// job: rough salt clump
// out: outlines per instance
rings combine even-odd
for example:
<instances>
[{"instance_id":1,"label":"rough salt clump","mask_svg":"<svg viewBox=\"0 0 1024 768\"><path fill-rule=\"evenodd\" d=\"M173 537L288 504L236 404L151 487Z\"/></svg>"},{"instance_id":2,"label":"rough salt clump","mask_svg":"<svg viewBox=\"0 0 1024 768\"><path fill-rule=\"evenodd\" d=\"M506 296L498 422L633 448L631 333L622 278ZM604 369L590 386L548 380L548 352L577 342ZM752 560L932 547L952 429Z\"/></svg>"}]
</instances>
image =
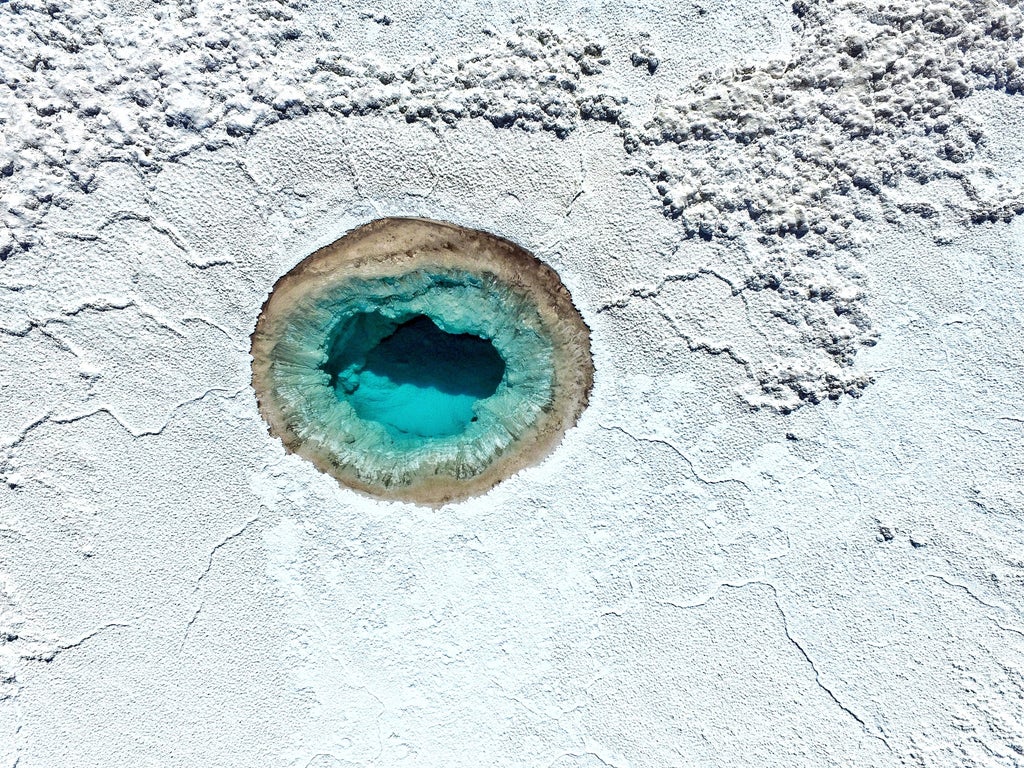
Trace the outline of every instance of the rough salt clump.
<instances>
[{"instance_id":1,"label":"rough salt clump","mask_svg":"<svg viewBox=\"0 0 1024 768\"><path fill-rule=\"evenodd\" d=\"M981 170L971 162L984 134L957 105L977 88L998 88L1014 94L1024 89L1024 18L1017 7L994 0L962 1L946 5L903 4L875 8L855 1L835 6L795 3L794 10L803 22L805 37L794 59L762 67L748 66L723 75L705 74L685 97L663 107L641 130L626 132L627 148L641 155L669 215L680 220L689 234L705 237L728 235L750 221L759 233L779 236L816 234L830 244L850 246L849 232L865 214L861 207L870 201L890 202L888 195L905 181L923 184L945 177L961 182L972 203L964 218L977 221L1024 211L1024 195L1008 186L1006 199L984 199L974 183ZM933 216L933 211L905 206L904 211Z\"/></svg>"},{"instance_id":2,"label":"rough salt clump","mask_svg":"<svg viewBox=\"0 0 1024 768\"><path fill-rule=\"evenodd\" d=\"M688 93L671 97L643 127L622 126L625 144L661 199L666 215L680 223L686 237L710 239L754 238L757 242L740 291L783 324L771 332L776 358L753 361L746 367L756 386L747 396L750 403L786 412L801 405L858 393L872 381L871 375L852 367L856 350L877 340L868 313L865 273L854 260L873 219L893 221L906 214L940 222L942 215L926 185L948 179L963 189L962 199L941 201L962 224L1007 221L1024 211L1024 192L1019 181L1005 179L992 190L991 171L976 159L984 134L960 105L975 89L996 88L1014 95L1024 90L1024 17L1016 4L990 0L957 0L949 4L903 3L876 5L866 3L816 4L800 0L792 5L804 35L791 60L702 75Z\"/></svg>"}]
</instances>

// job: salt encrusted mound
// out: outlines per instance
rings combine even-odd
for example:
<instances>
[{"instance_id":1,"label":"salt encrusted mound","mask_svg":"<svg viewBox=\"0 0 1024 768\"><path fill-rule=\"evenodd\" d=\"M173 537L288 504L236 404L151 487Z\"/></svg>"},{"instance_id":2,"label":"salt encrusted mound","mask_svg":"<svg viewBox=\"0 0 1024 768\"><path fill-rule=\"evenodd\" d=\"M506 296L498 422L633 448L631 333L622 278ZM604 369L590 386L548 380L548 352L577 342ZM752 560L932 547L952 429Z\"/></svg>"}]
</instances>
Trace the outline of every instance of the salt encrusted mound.
<instances>
[{"instance_id":1,"label":"salt encrusted mound","mask_svg":"<svg viewBox=\"0 0 1024 768\"><path fill-rule=\"evenodd\" d=\"M814 5L799 1L793 10L803 21L804 37L792 60L703 76L683 99L668 103L640 130L627 132L627 147L642 154L668 214L680 220L690 235L726 235L749 220L764 235L817 235L830 244L848 247L863 205L875 197L901 211L932 218L937 212L929 206L901 204L887 195L904 180L924 184L944 177L962 183L971 203L963 212L964 221L1002 220L1024 210L1024 196L1018 186L1006 186L1005 196L989 197L977 188L979 169L972 161L984 134L958 104L978 88L998 88L1014 95L1024 89L1024 22L1016 5L990 0L944 4L906 3L874 6L860 2Z\"/></svg>"},{"instance_id":2,"label":"salt encrusted mound","mask_svg":"<svg viewBox=\"0 0 1024 768\"><path fill-rule=\"evenodd\" d=\"M598 74L607 63L601 44L582 35L524 28L489 47L449 59L431 55L398 70L371 58L355 59L328 30L308 28L308 18L296 19L288 3L212 4L199 16L175 7L160 7L130 23L111 15L105 3L14 1L0 9L0 36L6 42L0 54L0 106L6 122L0 147L4 232L0 232L0 260L33 246L33 226L51 205L62 206L70 190L93 191L95 168L104 161L121 161L150 172L197 149L225 147L277 122L316 112L343 117L390 113L408 122L424 121L449 127L464 119L485 119L500 128L549 131L563 138L584 118L614 121L619 115L616 98L583 89L583 78ZM313 47L318 55L294 55Z\"/></svg>"},{"instance_id":3,"label":"salt encrusted mound","mask_svg":"<svg viewBox=\"0 0 1024 768\"><path fill-rule=\"evenodd\" d=\"M482 48L445 59L433 53L401 68L346 52L331 30L317 26L297 3L203 4L202 11L162 5L129 21L115 17L104 3L16 0L1 9L0 110L5 122L0 147L0 262L30 248L46 235L43 223L51 206L66 207L96 189L95 168L104 161L126 162L146 174L199 148L215 149L241 143L264 126L319 111L339 118L378 113L448 131L466 120L486 120L499 129L546 131L564 139L585 120L613 125L669 217L680 224L680 238L742 240L746 260L729 266L743 275L731 288L764 327L768 354L732 356L750 377L749 403L782 411L860 391L873 379L853 364L857 350L874 342L867 277L857 258L875 219L894 221L910 216L939 224L1007 221L1024 211L1024 196L1018 181L1004 178L977 158L985 135L960 105L976 89L999 89L1014 95L1024 87L1021 9L1001 0L957 0L947 3L793 3L792 10L801 37L789 59L705 74L683 93L663 93L655 115L627 118L627 100L617 93L615 69L646 67L656 89L662 60L643 39L627 61L611 61L600 41L578 32L523 28ZM690 348L711 351L708 344L693 335Z\"/></svg>"},{"instance_id":4,"label":"salt encrusted mound","mask_svg":"<svg viewBox=\"0 0 1024 768\"><path fill-rule=\"evenodd\" d=\"M803 35L791 59L703 75L683 97L668 98L651 120L639 128L624 125L624 141L661 199L666 215L679 221L687 236L707 239L756 237L757 247L735 292L760 305L780 322L769 334L776 343L776 360L741 361L759 387L748 394L749 402L786 412L800 405L860 392L873 378L853 367L856 350L876 342L867 308L869 293L864 272L855 260L874 219L893 221L905 215L968 224L1009 220L1024 211L1024 194L1019 180L1002 178L993 186L994 171L976 159L985 135L960 104L977 89L996 88L1015 95L1024 89L1024 18L1016 4L990 0L960 0L950 3L809 3L799 0L792 5ZM925 184L946 179L963 189L959 199L925 189Z\"/></svg>"},{"instance_id":5,"label":"salt encrusted mound","mask_svg":"<svg viewBox=\"0 0 1024 768\"><path fill-rule=\"evenodd\" d=\"M308 257L277 282L260 315L252 340L253 382L262 415L285 446L345 484L378 497L435 505L481 493L520 469L545 457L576 422L587 402L593 379L589 333L555 271L515 244L482 232L429 220L392 218L369 223ZM425 315L448 334L470 334L490 341L506 364L495 394L476 402L473 422L454 434L424 440L393 431L381 423L360 418L348 400L339 397L327 367L341 335L358 334L356 357L363 356L409 318Z\"/></svg>"}]
</instances>

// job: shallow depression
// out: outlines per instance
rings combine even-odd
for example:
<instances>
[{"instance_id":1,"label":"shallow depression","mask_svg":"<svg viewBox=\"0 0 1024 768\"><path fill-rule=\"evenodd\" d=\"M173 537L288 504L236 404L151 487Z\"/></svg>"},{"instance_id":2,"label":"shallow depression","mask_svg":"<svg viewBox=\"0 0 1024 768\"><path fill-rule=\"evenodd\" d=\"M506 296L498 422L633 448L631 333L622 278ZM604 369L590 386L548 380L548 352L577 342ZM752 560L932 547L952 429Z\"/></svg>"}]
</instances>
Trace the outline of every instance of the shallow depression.
<instances>
[{"instance_id":1,"label":"shallow depression","mask_svg":"<svg viewBox=\"0 0 1024 768\"><path fill-rule=\"evenodd\" d=\"M426 439L459 434L476 419L475 405L495 393L505 374L506 363L490 341L469 333L452 334L440 329L430 317L419 315L398 325L359 361L359 340L350 338L347 344L335 345L324 368L330 374L338 399L349 401L359 418L382 423L399 437Z\"/></svg>"}]
</instances>

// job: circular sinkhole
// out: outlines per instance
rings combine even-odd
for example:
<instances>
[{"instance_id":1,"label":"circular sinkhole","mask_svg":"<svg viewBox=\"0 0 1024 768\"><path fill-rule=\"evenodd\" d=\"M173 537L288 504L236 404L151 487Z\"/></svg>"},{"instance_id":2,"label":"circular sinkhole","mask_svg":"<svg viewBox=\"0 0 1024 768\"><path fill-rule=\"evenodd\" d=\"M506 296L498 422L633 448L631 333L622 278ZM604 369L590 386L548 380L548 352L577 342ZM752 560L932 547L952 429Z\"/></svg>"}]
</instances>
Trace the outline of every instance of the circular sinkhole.
<instances>
[{"instance_id":1,"label":"circular sinkhole","mask_svg":"<svg viewBox=\"0 0 1024 768\"><path fill-rule=\"evenodd\" d=\"M519 246L487 233L423 219L391 218L368 223L305 259L278 281L264 306L252 338L253 382L262 416L286 447L350 487L380 497L436 505L478 494L548 454L585 408L593 378L588 331L555 271Z\"/></svg>"}]
</instances>

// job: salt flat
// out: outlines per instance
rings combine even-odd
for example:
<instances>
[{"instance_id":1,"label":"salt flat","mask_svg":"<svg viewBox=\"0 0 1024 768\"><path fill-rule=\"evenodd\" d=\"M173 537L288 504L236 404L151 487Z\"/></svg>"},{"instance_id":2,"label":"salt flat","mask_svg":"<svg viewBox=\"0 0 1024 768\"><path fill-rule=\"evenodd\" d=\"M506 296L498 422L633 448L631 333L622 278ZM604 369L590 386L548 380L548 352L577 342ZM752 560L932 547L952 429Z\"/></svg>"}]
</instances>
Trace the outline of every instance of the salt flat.
<instances>
[{"instance_id":1,"label":"salt flat","mask_svg":"<svg viewBox=\"0 0 1024 768\"><path fill-rule=\"evenodd\" d=\"M601 2L450 3L202 2L56 2L0 5L0 215L0 732L0 764L23 768L97 766L550 766L557 768L701 766L1024 766L1024 345L1023 14L1010 2ZM384 216L420 216L485 230L518 243L557 270L591 331L596 380L588 408L554 453L479 497L438 509L372 500L344 488L268 435L251 387L250 335L271 286L300 260L359 225Z\"/></svg>"}]
</instances>

